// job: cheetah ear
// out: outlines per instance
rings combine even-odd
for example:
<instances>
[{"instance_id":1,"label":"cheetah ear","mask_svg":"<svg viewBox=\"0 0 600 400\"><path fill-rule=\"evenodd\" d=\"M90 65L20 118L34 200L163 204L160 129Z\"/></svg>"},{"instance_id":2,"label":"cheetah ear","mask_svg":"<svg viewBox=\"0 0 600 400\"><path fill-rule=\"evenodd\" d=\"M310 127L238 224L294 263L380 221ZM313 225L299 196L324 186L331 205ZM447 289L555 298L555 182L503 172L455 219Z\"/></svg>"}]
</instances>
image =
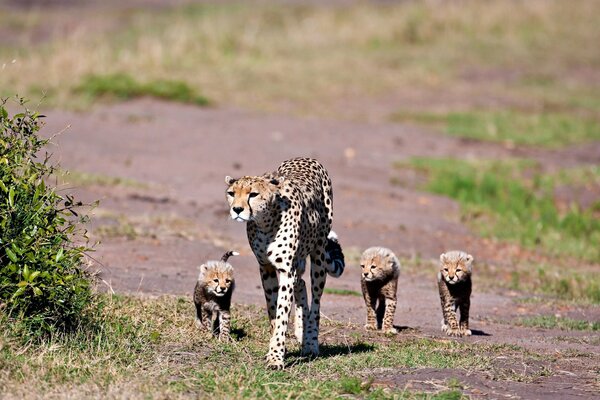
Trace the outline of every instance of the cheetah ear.
<instances>
[{"instance_id":1,"label":"cheetah ear","mask_svg":"<svg viewBox=\"0 0 600 400\"><path fill-rule=\"evenodd\" d=\"M441 263L445 263L446 261L446 254L444 253L443 252L440 256L440 261Z\"/></svg>"},{"instance_id":2,"label":"cheetah ear","mask_svg":"<svg viewBox=\"0 0 600 400\"><path fill-rule=\"evenodd\" d=\"M226 176L225 178L225 182L227 185L231 185L235 183L238 180L236 179L235 179L230 176Z\"/></svg>"},{"instance_id":3,"label":"cheetah ear","mask_svg":"<svg viewBox=\"0 0 600 400\"><path fill-rule=\"evenodd\" d=\"M200 267L200 273L202 274L206 272L208 268L206 264L202 264Z\"/></svg>"}]
</instances>

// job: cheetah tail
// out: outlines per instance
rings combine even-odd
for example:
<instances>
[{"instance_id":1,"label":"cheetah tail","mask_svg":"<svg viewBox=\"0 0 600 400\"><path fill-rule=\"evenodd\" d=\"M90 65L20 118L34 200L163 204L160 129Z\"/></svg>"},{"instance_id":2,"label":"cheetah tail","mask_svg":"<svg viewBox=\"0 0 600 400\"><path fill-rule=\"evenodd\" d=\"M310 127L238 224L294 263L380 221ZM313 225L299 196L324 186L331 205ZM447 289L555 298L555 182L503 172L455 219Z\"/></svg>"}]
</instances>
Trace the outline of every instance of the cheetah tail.
<instances>
[{"instance_id":1,"label":"cheetah tail","mask_svg":"<svg viewBox=\"0 0 600 400\"><path fill-rule=\"evenodd\" d=\"M327 271L329 275L333 277L337 277L341 276L344 271L345 265L345 261L343 252L340 244L339 243L337 234L333 231L330 231L327 240L326 248L325 248L327 255Z\"/></svg>"},{"instance_id":2,"label":"cheetah tail","mask_svg":"<svg viewBox=\"0 0 600 400\"><path fill-rule=\"evenodd\" d=\"M225 262L229 261L228 260L231 256L235 256L239 255L239 253L235 251L228 251L222 256L221 261Z\"/></svg>"}]
</instances>

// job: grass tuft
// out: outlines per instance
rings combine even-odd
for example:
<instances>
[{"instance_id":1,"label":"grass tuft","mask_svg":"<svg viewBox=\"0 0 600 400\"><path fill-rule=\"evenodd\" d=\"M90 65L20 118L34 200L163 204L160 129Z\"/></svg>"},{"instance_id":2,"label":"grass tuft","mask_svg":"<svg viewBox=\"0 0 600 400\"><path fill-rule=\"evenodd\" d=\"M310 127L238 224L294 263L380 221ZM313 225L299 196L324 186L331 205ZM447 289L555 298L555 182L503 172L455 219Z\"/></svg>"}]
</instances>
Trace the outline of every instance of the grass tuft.
<instances>
[{"instance_id":1,"label":"grass tuft","mask_svg":"<svg viewBox=\"0 0 600 400\"><path fill-rule=\"evenodd\" d=\"M530 327L537 327L547 329L553 329L557 328L563 330L581 330L600 331L600 322L570 319L572 318L550 316L535 316L522 318L518 322L519 325Z\"/></svg>"},{"instance_id":2,"label":"grass tuft","mask_svg":"<svg viewBox=\"0 0 600 400\"><path fill-rule=\"evenodd\" d=\"M115 74L101 75L89 75L83 78L81 83L75 89L75 91L93 99L102 98L112 98L120 100L124 100L146 96L160 99L204 106L211 104L207 98L198 94L186 83L182 81L166 80L155 80L144 83L141 83L128 74L120 73Z\"/></svg>"}]
</instances>

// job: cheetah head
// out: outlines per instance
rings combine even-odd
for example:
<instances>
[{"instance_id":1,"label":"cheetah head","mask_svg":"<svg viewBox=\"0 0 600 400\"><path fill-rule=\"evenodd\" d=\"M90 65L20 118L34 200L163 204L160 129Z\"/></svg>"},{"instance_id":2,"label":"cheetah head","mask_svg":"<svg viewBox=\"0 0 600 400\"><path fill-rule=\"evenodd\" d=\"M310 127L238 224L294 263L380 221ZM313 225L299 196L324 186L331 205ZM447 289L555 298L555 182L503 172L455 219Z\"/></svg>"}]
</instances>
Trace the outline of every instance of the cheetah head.
<instances>
[{"instance_id":1,"label":"cheetah head","mask_svg":"<svg viewBox=\"0 0 600 400\"><path fill-rule=\"evenodd\" d=\"M208 292L218 297L222 297L230 291L234 285L233 268L229 263L208 261L210 262L203 264L200 268L200 273L199 280L205 283Z\"/></svg>"},{"instance_id":2,"label":"cheetah head","mask_svg":"<svg viewBox=\"0 0 600 400\"><path fill-rule=\"evenodd\" d=\"M455 284L466 279L471 274L472 268L473 256L461 251L451 251L440 255L440 272L444 280L449 284Z\"/></svg>"},{"instance_id":3,"label":"cheetah head","mask_svg":"<svg viewBox=\"0 0 600 400\"><path fill-rule=\"evenodd\" d=\"M278 194L282 179L270 177L255 177L247 176L237 179L226 176L225 181L228 186L226 194L230 207L230 216L233 220L241 222L252 221L260 222L269 216L270 209Z\"/></svg>"}]
</instances>

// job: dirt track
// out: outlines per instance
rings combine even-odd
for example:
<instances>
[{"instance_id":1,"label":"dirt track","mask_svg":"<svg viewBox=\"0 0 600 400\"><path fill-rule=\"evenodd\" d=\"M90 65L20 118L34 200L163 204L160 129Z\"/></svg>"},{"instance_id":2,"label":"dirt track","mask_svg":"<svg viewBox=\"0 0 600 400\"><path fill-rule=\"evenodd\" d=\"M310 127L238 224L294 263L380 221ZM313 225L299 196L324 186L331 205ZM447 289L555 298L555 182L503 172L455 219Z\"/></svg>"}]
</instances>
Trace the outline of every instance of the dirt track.
<instances>
[{"instance_id":1,"label":"dirt track","mask_svg":"<svg viewBox=\"0 0 600 400\"><path fill-rule=\"evenodd\" d=\"M257 268L246 241L244 226L228 219L223 180L225 175L250 175L272 170L283 160L300 155L318 158L328 168L334 184L334 226L350 260L366 247L377 244L391 247L399 256L433 259L446 249L468 249L479 262L507 263L505 251L479 238L460 222L458 205L453 201L390 184L391 177L411 178L393 169L392 162L419 155L499 158L524 155L538 159L549 168L557 164L575 164L582 161L600 162L598 146L572 148L559 152L507 149L502 146L452 138L397 124L374 125L262 115L227 109L207 109L143 100L102 108L88 114L52 111L43 132L49 135L71 127L54 140L59 146L54 155L65 169L134 180L143 184L94 185L77 188L80 199L102 201L92 224L92 238L103 227L117 227L126 219L137 227L135 238L129 239L117 234L106 235L94 256L99 261L103 280L116 292L129 292L190 294L201 261L218 258L225 249L234 248L242 253L234 262L238 284L234 302L264 304ZM539 367L550 371L529 383L507 382L488 375L470 375L458 370L380 371L375 382L388 386L433 390L432 383L456 375L469 386L471 395L484 397L561 398L595 398L598 388L597 366L600 361L597 333L524 328L504 323L522 315L540 312L540 306L514 303L514 293L481 292L477 287L477 266L471 323L477 335L463 341L515 344L548 355L580 354L572 358L562 357L555 363L546 361ZM399 335L439 336L440 311L434 276L403 273L395 324L408 328ZM365 312L362 297L325 294L322 309L326 318L362 324ZM358 267L350 263L341 279L329 279L327 286L360 291ZM562 315L594 320L600 318L599 309L571 307L560 311ZM324 334L324 342L336 338ZM556 313L548 308L541 308L542 312Z\"/></svg>"}]
</instances>

